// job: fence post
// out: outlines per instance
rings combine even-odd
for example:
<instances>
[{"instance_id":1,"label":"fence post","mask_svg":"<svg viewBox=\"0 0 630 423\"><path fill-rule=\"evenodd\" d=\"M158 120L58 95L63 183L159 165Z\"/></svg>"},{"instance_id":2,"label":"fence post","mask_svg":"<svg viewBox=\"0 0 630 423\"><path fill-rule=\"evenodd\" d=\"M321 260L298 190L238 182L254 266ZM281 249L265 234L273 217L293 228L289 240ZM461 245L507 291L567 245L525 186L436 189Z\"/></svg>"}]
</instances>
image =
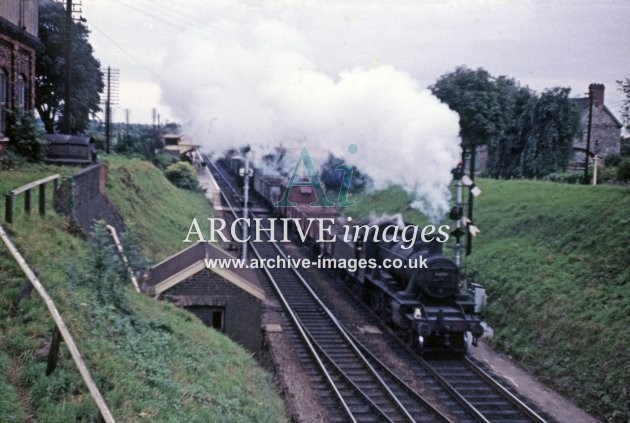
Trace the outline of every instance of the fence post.
<instances>
[{"instance_id":1,"label":"fence post","mask_svg":"<svg viewBox=\"0 0 630 423\"><path fill-rule=\"evenodd\" d=\"M39 186L39 211L40 215L44 215L45 213L45 199L46 197L45 192L45 188L46 184L44 183Z\"/></svg>"},{"instance_id":2,"label":"fence post","mask_svg":"<svg viewBox=\"0 0 630 423\"><path fill-rule=\"evenodd\" d=\"M25 214L30 215L31 209L31 190L29 189L25 191L24 204L24 206Z\"/></svg>"},{"instance_id":3,"label":"fence post","mask_svg":"<svg viewBox=\"0 0 630 423\"><path fill-rule=\"evenodd\" d=\"M5 221L8 223L12 223L13 217L13 197L14 197L12 192L10 192L5 195Z\"/></svg>"},{"instance_id":4,"label":"fence post","mask_svg":"<svg viewBox=\"0 0 630 423\"><path fill-rule=\"evenodd\" d=\"M17 297L15 302L16 306L23 300L29 298L30 298L33 289L33 285L27 280L24 284L19 293Z\"/></svg>"},{"instance_id":5,"label":"fence post","mask_svg":"<svg viewBox=\"0 0 630 423\"><path fill-rule=\"evenodd\" d=\"M59 350L61 339L60 333L57 325L55 325L51 341L48 357L46 372L46 376L52 374L56 367L58 358Z\"/></svg>"}]
</instances>

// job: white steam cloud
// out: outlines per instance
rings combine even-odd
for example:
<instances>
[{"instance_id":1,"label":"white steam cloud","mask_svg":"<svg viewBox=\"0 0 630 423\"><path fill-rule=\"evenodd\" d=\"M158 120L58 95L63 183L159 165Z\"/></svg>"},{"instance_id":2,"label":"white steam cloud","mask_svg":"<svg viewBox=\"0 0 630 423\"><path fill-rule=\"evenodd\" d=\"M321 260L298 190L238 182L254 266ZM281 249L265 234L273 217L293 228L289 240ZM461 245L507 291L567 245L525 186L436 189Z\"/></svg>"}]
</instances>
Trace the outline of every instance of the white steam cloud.
<instances>
[{"instance_id":1,"label":"white steam cloud","mask_svg":"<svg viewBox=\"0 0 630 423\"><path fill-rule=\"evenodd\" d=\"M191 30L180 35L165 58L164 79L161 83L164 93L164 100L185 124L190 136L211 152L249 144L255 149L268 150L274 146L297 147L305 146L314 151L329 151L368 174L378 189L396 183L414 196L414 207L435 218L448 209L450 173L460 157L458 115L424 89L410 76L389 66L344 70L333 76L318 71L318 67L307 59L308 48L299 31L281 22L267 20L254 25L231 22L215 22L222 27L230 29L230 36L220 38ZM350 154L347 147L351 144L358 146L358 152Z\"/></svg>"}]
</instances>

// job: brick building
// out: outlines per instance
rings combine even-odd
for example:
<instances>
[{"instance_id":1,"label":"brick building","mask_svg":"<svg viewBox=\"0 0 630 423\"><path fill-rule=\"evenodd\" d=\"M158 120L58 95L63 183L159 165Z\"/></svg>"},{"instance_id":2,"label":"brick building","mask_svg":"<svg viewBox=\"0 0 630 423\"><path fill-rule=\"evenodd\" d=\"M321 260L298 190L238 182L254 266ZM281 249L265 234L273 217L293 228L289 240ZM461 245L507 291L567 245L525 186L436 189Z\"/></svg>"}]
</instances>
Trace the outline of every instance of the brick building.
<instances>
[{"instance_id":1,"label":"brick building","mask_svg":"<svg viewBox=\"0 0 630 423\"><path fill-rule=\"evenodd\" d=\"M591 153L595 154L602 158L614 154L620 154L621 130L622 124L606 106L604 103L605 85L593 83L589 85L589 94L592 99L592 109L591 126L590 149ZM588 96L586 97L573 99L581 113L581 119L582 135L574 140L575 160L580 162L584 161L587 139L590 101Z\"/></svg>"},{"instance_id":2,"label":"brick building","mask_svg":"<svg viewBox=\"0 0 630 423\"><path fill-rule=\"evenodd\" d=\"M4 135L6 127L5 109L25 108L30 109L34 108L35 79L35 52L40 43L37 37L38 33L38 0L8 0L0 2L0 153L8 141Z\"/></svg>"},{"instance_id":3,"label":"brick building","mask_svg":"<svg viewBox=\"0 0 630 423\"><path fill-rule=\"evenodd\" d=\"M193 313L208 326L222 332L252 352L258 352L262 345L261 319L265 294L255 273L248 269L207 268L204 259L232 259L230 255L214 246L204 242L200 242L173 255L150 269L148 281L141 289L157 298L166 300Z\"/></svg>"}]
</instances>

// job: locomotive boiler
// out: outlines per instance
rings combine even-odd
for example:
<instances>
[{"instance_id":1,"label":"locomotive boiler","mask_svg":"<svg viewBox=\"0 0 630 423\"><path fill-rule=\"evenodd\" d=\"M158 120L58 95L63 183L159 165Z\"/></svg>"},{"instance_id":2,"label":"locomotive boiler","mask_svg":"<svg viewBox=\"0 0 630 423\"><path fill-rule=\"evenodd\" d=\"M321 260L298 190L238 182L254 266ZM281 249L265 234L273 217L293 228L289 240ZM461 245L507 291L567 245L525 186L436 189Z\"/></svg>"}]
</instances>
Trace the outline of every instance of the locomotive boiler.
<instances>
[{"instance_id":1,"label":"locomotive boiler","mask_svg":"<svg viewBox=\"0 0 630 423\"><path fill-rule=\"evenodd\" d=\"M473 346L484 332L481 322L474 314L480 305L474 299L485 300L474 291L483 291L483 287L473 286L469 289L462 284L460 270L454 262L443 254L443 244L435 240L428 242L419 240L410 248L405 248L403 242L375 242L368 236L366 242L359 240L345 247L352 247L356 256L375 260L378 265L372 269L345 275L351 287L371 308L380 317L389 324L420 353L427 351L446 350L465 352L467 347L467 334L471 334Z\"/></svg>"}]
</instances>

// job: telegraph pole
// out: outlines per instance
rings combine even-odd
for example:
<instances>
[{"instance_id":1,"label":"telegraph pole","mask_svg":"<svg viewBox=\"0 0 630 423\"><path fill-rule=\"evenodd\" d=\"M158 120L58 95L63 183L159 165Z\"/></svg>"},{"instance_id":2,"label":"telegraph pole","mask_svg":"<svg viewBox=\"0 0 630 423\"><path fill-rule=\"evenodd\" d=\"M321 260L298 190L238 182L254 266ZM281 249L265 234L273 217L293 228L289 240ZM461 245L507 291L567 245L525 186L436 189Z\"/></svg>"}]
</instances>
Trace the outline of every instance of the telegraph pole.
<instances>
[{"instance_id":1,"label":"telegraph pole","mask_svg":"<svg viewBox=\"0 0 630 423\"><path fill-rule=\"evenodd\" d=\"M105 114L106 122L106 153L110 155L110 140L111 136L110 132L111 118L110 97L111 93L111 69L108 65L107 72L107 94Z\"/></svg>"},{"instance_id":2,"label":"telegraph pole","mask_svg":"<svg viewBox=\"0 0 630 423\"><path fill-rule=\"evenodd\" d=\"M73 15L72 17L73 9L72 0L66 0L65 31L65 61L64 84L64 109L63 132L67 134L71 133L71 85L72 51L72 37Z\"/></svg>"},{"instance_id":3,"label":"telegraph pole","mask_svg":"<svg viewBox=\"0 0 630 423\"><path fill-rule=\"evenodd\" d=\"M587 128L587 136L586 145L585 160L584 179L583 184L587 185L589 184L588 177L588 171L590 148L591 135L592 121L593 99L593 90L591 86L589 86L589 90L588 94L589 98L589 108Z\"/></svg>"},{"instance_id":4,"label":"telegraph pole","mask_svg":"<svg viewBox=\"0 0 630 423\"><path fill-rule=\"evenodd\" d=\"M103 81L105 88L105 100L102 104L105 114L106 151L109 155L111 147L111 132L112 108L118 106L119 94L119 69L108 67L106 72L103 76Z\"/></svg>"},{"instance_id":5,"label":"telegraph pole","mask_svg":"<svg viewBox=\"0 0 630 423\"><path fill-rule=\"evenodd\" d=\"M251 175L249 153L250 149L249 145L242 150L244 155L245 163L245 168L243 169L244 185L243 189L244 193L243 216L243 224L242 228L243 234L243 240L246 240L248 237L248 231L249 227L247 222L249 217L249 180ZM244 241L242 244L241 258L246 261L248 252L247 249L248 242Z\"/></svg>"}]
</instances>

